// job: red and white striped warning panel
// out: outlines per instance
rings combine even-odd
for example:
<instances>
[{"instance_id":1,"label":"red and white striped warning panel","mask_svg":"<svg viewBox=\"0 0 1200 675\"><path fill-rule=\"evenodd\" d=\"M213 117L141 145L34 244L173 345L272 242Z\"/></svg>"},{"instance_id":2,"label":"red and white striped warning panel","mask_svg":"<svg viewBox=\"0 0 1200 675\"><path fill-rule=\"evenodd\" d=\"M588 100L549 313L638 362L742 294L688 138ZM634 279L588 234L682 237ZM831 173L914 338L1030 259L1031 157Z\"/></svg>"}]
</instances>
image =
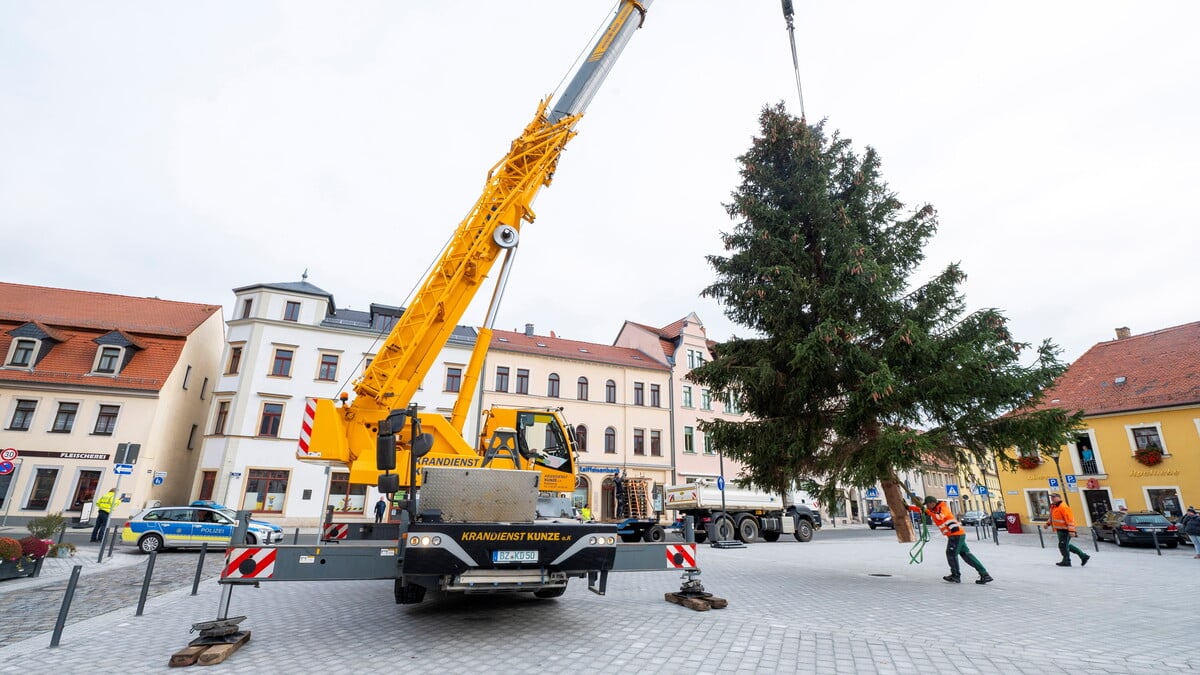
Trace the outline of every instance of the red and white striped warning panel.
<instances>
[{"instance_id":1,"label":"red and white striped warning panel","mask_svg":"<svg viewBox=\"0 0 1200 675\"><path fill-rule=\"evenodd\" d=\"M345 539L348 534L348 524L344 523L332 523L324 526L322 540L334 540Z\"/></svg>"},{"instance_id":2,"label":"red and white striped warning panel","mask_svg":"<svg viewBox=\"0 0 1200 675\"><path fill-rule=\"evenodd\" d=\"M696 568L696 544L691 544L685 544L669 545L665 547L666 555L667 568Z\"/></svg>"},{"instance_id":3,"label":"red and white striped warning panel","mask_svg":"<svg viewBox=\"0 0 1200 675\"><path fill-rule=\"evenodd\" d=\"M306 398L304 412L298 443L298 455L305 456L310 455L309 448L312 425L315 414L316 400L312 398Z\"/></svg>"},{"instance_id":4,"label":"red and white striped warning panel","mask_svg":"<svg viewBox=\"0 0 1200 675\"><path fill-rule=\"evenodd\" d=\"M277 550L273 548L232 548L227 553L225 566L222 572L222 578L243 579L270 579L273 575Z\"/></svg>"}]
</instances>

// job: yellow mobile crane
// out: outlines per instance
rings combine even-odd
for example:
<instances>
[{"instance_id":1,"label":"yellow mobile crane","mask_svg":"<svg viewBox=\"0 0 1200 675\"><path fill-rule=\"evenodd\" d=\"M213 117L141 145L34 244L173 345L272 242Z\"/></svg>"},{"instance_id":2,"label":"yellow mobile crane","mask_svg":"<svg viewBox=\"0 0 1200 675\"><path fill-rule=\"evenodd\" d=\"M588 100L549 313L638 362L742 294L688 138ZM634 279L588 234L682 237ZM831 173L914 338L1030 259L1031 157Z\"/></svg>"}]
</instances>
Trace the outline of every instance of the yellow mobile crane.
<instances>
[{"instance_id":1,"label":"yellow mobile crane","mask_svg":"<svg viewBox=\"0 0 1200 675\"><path fill-rule=\"evenodd\" d=\"M541 491L566 493L574 489L576 461L574 433L555 409L519 409L494 407L484 413L478 442L467 442L462 432L470 400L479 376L523 224L534 221L533 201L542 187L549 185L560 157L586 107L634 31L639 28L650 1L623 0L562 95L551 105L547 99L540 103L534 117L503 158L489 172L483 193L457 229L416 295L354 387L354 400L309 399L296 457L301 461L349 467L350 483L377 484L382 492L392 493L408 482L410 472L418 485L423 467L479 467L539 470ZM439 353L497 261L503 259L489 307L449 422L438 413L418 413L411 401ZM396 466L409 468L409 472L390 473ZM415 438L418 462L412 465Z\"/></svg>"},{"instance_id":2,"label":"yellow mobile crane","mask_svg":"<svg viewBox=\"0 0 1200 675\"><path fill-rule=\"evenodd\" d=\"M358 533L338 545L229 548L223 576L222 617L233 585L266 581L394 579L396 603L420 603L428 590L471 593L530 592L547 599L563 594L569 578L587 577L590 590L604 594L608 572L695 568L693 544L675 545L692 551L674 551L665 544L617 545L617 526L541 512L538 492L569 492L575 487L575 438L557 409L493 407L484 412L479 438L468 441L462 434L470 393L476 386L522 225L534 221L532 203L539 190L550 183L560 157L586 107L633 33L640 27L650 0L622 0L558 100L540 102L534 117L501 160L489 171L485 188L354 389L354 399L308 399L297 456L302 461L350 468L350 482L372 484L390 495L407 486L407 508L397 523L357 524ZM421 411L412 399L455 327L498 261L501 265L487 313L450 419Z\"/></svg>"}]
</instances>

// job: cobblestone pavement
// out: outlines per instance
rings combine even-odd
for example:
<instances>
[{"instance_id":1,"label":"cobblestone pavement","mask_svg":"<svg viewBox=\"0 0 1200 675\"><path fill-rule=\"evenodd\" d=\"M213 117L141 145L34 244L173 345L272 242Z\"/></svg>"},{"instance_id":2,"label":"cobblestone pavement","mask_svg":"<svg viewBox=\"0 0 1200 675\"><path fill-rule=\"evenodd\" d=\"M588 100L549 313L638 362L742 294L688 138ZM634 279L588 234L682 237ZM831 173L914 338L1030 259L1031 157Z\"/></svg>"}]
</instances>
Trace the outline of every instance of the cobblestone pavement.
<instances>
[{"instance_id":1,"label":"cobblestone pavement","mask_svg":"<svg viewBox=\"0 0 1200 675\"><path fill-rule=\"evenodd\" d=\"M77 564L86 570L78 580L68 616L68 626L89 618L137 605L143 585L149 557L117 546L112 556L101 563L96 562L99 551L93 546L81 547L76 557L65 559L45 559L41 576L36 578L14 579L0 582L0 605L3 609L4 620L0 622L0 648L53 629L67 588L72 567ZM189 594L199 560L199 552L167 551L157 555L147 597L152 598L185 586ZM207 553L201 579L212 579L218 575L223 558L223 551L218 550Z\"/></svg>"},{"instance_id":2,"label":"cobblestone pavement","mask_svg":"<svg viewBox=\"0 0 1200 675\"><path fill-rule=\"evenodd\" d=\"M400 607L392 602L390 582L263 583L261 588L239 587L233 593L230 614L249 616L242 626L253 631L250 642L217 668L230 673L290 673L325 668L432 673L638 672L653 673L799 672L804 673L1162 673L1200 670L1195 599L1200 593L1200 563L1189 550L1120 549L1104 543L1086 567L1056 568L1057 551L1039 548L1036 535L1007 536L1000 545L972 539L969 543L997 581L987 585L945 583L944 542L938 535L926 546L923 564L909 564L909 545L896 543L892 532L840 529L805 544L789 541L724 550L698 547L706 587L731 602L728 609L697 613L663 601L663 593L678 588L679 574L666 572L613 574L606 597L595 596L575 580L562 598L543 602L522 596L473 596ZM48 649L48 632L0 649L0 673L27 672L30 657L48 670L79 671L166 672L170 654L188 644L190 624L215 617L221 588L209 580L193 598L189 584L149 601L144 617L134 617L131 606L69 625L60 648Z\"/></svg>"}]
</instances>

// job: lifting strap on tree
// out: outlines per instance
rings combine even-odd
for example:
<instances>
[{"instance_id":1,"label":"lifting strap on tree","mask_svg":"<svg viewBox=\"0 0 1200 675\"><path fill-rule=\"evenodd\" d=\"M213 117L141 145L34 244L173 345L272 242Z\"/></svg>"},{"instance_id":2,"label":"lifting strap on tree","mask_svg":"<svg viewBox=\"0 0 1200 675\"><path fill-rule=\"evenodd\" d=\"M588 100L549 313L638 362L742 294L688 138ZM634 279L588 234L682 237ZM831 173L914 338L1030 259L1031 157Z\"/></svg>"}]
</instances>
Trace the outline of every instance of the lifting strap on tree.
<instances>
[{"instance_id":1,"label":"lifting strap on tree","mask_svg":"<svg viewBox=\"0 0 1200 675\"><path fill-rule=\"evenodd\" d=\"M918 520L919 524L917 541L909 550L910 564L919 564L923 562L923 549L929 538L926 521L923 513L918 512L919 516Z\"/></svg>"},{"instance_id":2,"label":"lifting strap on tree","mask_svg":"<svg viewBox=\"0 0 1200 675\"><path fill-rule=\"evenodd\" d=\"M795 40L794 35L794 12L792 0L782 0L782 8L789 36L797 88L798 92L801 117L802 122L806 119L799 67Z\"/></svg>"},{"instance_id":3,"label":"lifting strap on tree","mask_svg":"<svg viewBox=\"0 0 1200 675\"><path fill-rule=\"evenodd\" d=\"M915 544L909 550L910 564L919 564L923 562L923 549L929 538L929 532L925 514L920 505L920 498L911 492L905 480L902 485L909 499L917 506L918 522L919 526L917 529L918 538Z\"/></svg>"}]
</instances>

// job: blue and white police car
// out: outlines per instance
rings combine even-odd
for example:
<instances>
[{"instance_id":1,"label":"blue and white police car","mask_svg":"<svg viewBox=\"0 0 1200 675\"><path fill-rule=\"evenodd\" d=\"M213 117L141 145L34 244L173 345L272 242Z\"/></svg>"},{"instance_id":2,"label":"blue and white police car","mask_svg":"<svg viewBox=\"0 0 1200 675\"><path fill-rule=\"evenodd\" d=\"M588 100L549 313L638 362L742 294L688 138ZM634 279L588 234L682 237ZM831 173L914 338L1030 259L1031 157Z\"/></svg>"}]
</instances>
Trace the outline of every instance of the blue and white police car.
<instances>
[{"instance_id":1,"label":"blue and white police car","mask_svg":"<svg viewBox=\"0 0 1200 675\"><path fill-rule=\"evenodd\" d=\"M237 523L235 511L215 503L201 501L188 506L159 506L146 509L133 516L125 523L122 533L122 544L135 544L144 554L170 547L198 547L207 542L210 546L227 547ZM280 543L283 539L283 530L278 526L260 520L250 520L244 545L263 545Z\"/></svg>"}]
</instances>

